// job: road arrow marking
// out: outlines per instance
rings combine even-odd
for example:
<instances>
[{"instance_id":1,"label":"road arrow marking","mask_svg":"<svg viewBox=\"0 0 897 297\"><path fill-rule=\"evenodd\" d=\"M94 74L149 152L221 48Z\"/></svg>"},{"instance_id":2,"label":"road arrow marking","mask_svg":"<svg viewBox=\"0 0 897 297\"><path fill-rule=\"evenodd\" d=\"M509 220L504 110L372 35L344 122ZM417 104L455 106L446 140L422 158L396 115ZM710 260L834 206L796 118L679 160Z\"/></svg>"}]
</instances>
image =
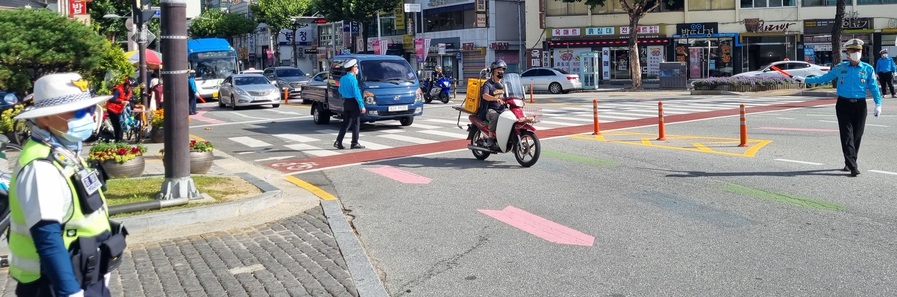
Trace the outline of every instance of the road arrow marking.
<instances>
[{"instance_id":1,"label":"road arrow marking","mask_svg":"<svg viewBox=\"0 0 897 297\"><path fill-rule=\"evenodd\" d=\"M389 166L383 166L378 168L365 168L365 170L376 173L400 182L408 184L429 184L432 180L429 178L396 168Z\"/></svg>"},{"instance_id":2,"label":"road arrow marking","mask_svg":"<svg viewBox=\"0 0 897 297\"><path fill-rule=\"evenodd\" d=\"M534 235L543 239L554 243L585 246L594 246L594 237L551 221L512 206L508 206L503 210L486 210L478 209L478 211L484 214Z\"/></svg>"}]
</instances>

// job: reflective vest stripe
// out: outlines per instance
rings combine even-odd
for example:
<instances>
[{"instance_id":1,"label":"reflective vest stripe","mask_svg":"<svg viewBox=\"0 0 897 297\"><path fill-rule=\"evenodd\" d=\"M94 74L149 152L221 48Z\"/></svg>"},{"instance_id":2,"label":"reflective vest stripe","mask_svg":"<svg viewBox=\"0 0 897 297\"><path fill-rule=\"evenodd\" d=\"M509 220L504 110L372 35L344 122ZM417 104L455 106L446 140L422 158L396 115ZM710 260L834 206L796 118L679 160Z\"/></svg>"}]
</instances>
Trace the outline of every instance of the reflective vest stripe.
<instances>
[{"instance_id":1,"label":"reflective vest stripe","mask_svg":"<svg viewBox=\"0 0 897 297\"><path fill-rule=\"evenodd\" d=\"M10 255L9 259L10 267L14 266L19 268L23 270L32 271L38 271L39 275L40 268L40 264L39 260L22 258L15 255Z\"/></svg>"}]
</instances>

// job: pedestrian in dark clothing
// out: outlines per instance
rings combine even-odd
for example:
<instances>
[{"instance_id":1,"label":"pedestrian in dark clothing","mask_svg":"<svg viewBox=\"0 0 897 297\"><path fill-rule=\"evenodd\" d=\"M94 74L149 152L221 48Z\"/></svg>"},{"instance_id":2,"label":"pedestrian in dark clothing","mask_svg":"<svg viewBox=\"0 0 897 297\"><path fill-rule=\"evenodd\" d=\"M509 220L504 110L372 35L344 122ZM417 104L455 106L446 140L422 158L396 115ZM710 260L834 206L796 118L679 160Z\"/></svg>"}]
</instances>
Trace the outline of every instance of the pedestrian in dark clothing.
<instances>
[{"instance_id":1,"label":"pedestrian in dark clothing","mask_svg":"<svg viewBox=\"0 0 897 297\"><path fill-rule=\"evenodd\" d=\"M809 83L825 83L837 78L837 91L838 97L835 108L839 127L841 144L845 165L842 171L849 171L851 176L857 176L860 172L856 162L867 115L867 106L866 95L868 91L872 93L875 105L873 114L876 118L880 115L882 97L873 67L869 64L860 61L864 42L858 39L851 39L846 42L844 46L848 55L849 61L841 62L824 75L816 77L805 78L797 76L792 76L793 80Z\"/></svg>"},{"instance_id":2,"label":"pedestrian in dark clothing","mask_svg":"<svg viewBox=\"0 0 897 297\"><path fill-rule=\"evenodd\" d=\"M343 105L345 117L336 140L334 147L340 149L344 149L342 142L348 129L352 127L352 132L351 149L358 149L365 148L359 143L360 125L360 118L366 111L357 78L359 72L357 59L349 59L343 66L347 73L340 78L340 84L338 90L344 101Z\"/></svg>"},{"instance_id":3,"label":"pedestrian in dark clothing","mask_svg":"<svg viewBox=\"0 0 897 297\"><path fill-rule=\"evenodd\" d=\"M197 115L196 102L198 97L200 97L195 81L195 71L191 70L188 80L189 86L189 115Z\"/></svg>"}]
</instances>

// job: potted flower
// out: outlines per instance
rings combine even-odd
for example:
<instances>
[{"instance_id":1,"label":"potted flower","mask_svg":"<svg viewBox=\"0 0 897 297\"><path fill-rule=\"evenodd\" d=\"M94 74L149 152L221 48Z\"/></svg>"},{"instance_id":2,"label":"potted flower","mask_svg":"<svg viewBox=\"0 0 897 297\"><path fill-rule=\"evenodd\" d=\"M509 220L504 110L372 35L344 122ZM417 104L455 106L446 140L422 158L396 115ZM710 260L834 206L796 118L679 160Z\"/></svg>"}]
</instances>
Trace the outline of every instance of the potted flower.
<instances>
[{"instance_id":1,"label":"potted flower","mask_svg":"<svg viewBox=\"0 0 897 297\"><path fill-rule=\"evenodd\" d=\"M147 150L145 146L139 144L135 145L131 145L123 142L115 142L105 143L101 142L96 144L90 149L87 160L91 162L97 163L103 168L110 178L123 178L138 177L143 174L145 167L145 161L143 155Z\"/></svg>"},{"instance_id":2,"label":"potted flower","mask_svg":"<svg viewBox=\"0 0 897 297\"><path fill-rule=\"evenodd\" d=\"M151 136L151 141L154 143L160 143L164 142L164 135L163 131L164 119L164 110L160 108L153 111L152 112L150 124L152 128L151 131L152 135Z\"/></svg>"},{"instance_id":3,"label":"potted flower","mask_svg":"<svg viewBox=\"0 0 897 297\"><path fill-rule=\"evenodd\" d=\"M19 145L23 145L25 139L27 141L29 129L27 125L22 121L15 120L14 117L19 114L24 110L24 105L20 104L17 104L5 107L0 114L0 134L5 134L11 143Z\"/></svg>"},{"instance_id":4,"label":"potted flower","mask_svg":"<svg viewBox=\"0 0 897 297\"><path fill-rule=\"evenodd\" d=\"M189 144L190 154L191 174L205 174L210 170L214 157L213 152L214 148L213 144L208 141L203 140L199 141L195 139L191 139Z\"/></svg>"}]
</instances>

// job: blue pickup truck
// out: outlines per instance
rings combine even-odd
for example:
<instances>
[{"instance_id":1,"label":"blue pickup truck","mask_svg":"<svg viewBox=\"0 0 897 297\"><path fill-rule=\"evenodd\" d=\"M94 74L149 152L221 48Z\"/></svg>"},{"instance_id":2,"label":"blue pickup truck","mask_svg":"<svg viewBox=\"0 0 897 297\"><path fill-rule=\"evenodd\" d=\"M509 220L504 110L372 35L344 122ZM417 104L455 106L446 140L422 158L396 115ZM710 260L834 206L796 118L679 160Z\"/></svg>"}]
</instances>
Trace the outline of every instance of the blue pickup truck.
<instances>
[{"instance_id":1,"label":"blue pickup truck","mask_svg":"<svg viewBox=\"0 0 897 297\"><path fill-rule=\"evenodd\" d=\"M332 59L329 73L323 81L313 80L302 90L302 98L312 102L311 111L316 124L328 124L331 117L343 118L343 97L338 93L339 79L347 72L340 66L349 59L357 59L359 64L359 83L363 95L366 112L361 118L361 122L373 122L387 120L398 120L402 126L408 126L412 124L415 116L423 115L423 96L420 91L418 78L408 62L401 57L386 55L359 55L339 55Z\"/></svg>"}]
</instances>

